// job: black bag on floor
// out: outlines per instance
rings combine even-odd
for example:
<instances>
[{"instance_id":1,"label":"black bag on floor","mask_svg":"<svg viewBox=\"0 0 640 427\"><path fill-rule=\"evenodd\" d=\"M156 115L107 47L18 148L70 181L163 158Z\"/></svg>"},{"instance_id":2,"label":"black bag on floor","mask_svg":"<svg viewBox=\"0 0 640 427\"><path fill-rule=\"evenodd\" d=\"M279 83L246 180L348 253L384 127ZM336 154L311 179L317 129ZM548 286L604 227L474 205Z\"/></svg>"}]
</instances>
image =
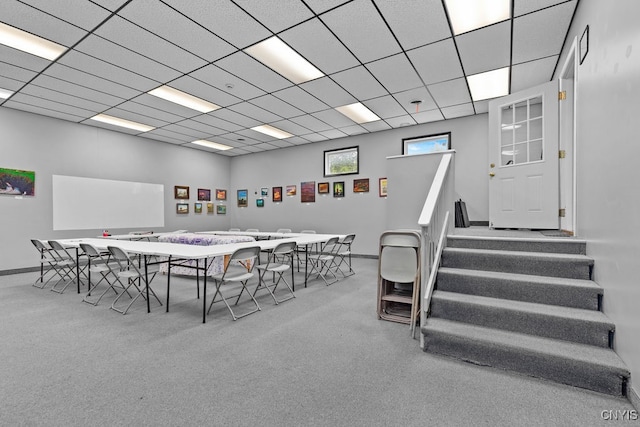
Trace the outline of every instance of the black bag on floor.
<instances>
[{"instance_id":1,"label":"black bag on floor","mask_svg":"<svg viewBox=\"0 0 640 427\"><path fill-rule=\"evenodd\" d=\"M460 199L457 201L455 201L455 227L465 228L470 226L470 222L468 216L465 202Z\"/></svg>"}]
</instances>

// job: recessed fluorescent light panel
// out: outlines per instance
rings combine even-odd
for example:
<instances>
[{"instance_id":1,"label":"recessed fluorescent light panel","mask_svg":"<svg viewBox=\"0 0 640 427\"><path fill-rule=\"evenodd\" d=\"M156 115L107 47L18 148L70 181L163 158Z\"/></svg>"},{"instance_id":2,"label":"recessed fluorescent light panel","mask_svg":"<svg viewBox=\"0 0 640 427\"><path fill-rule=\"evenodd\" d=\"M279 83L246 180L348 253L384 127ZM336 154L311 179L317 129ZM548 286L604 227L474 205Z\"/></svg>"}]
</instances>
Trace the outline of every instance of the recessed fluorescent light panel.
<instances>
[{"instance_id":1,"label":"recessed fluorescent light panel","mask_svg":"<svg viewBox=\"0 0 640 427\"><path fill-rule=\"evenodd\" d=\"M271 136L278 139L283 139L288 138L294 136L287 132L269 125L262 125L260 126L252 127L251 129L258 132Z\"/></svg>"},{"instance_id":2,"label":"recessed fluorescent light panel","mask_svg":"<svg viewBox=\"0 0 640 427\"><path fill-rule=\"evenodd\" d=\"M91 118L91 120L95 120L101 122L117 126L145 132L155 129L154 127L123 119L103 114L99 114Z\"/></svg>"},{"instance_id":3,"label":"recessed fluorescent light panel","mask_svg":"<svg viewBox=\"0 0 640 427\"><path fill-rule=\"evenodd\" d=\"M348 117L356 123L361 124L370 122L380 120L380 118L370 110L361 103L356 103L334 108L338 111Z\"/></svg>"},{"instance_id":4,"label":"recessed fluorescent light panel","mask_svg":"<svg viewBox=\"0 0 640 427\"><path fill-rule=\"evenodd\" d=\"M222 144L217 143L205 140L195 140L197 141L193 141L190 143L194 144L211 148L223 151L232 149L233 147Z\"/></svg>"},{"instance_id":5,"label":"recessed fluorescent light panel","mask_svg":"<svg viewBox=\"0 0 640 427\"><path fill-rule=\"evenodd\" d=\"M508 89L509 83L509 67L468 76L467 79L473 101L477 101L494 98L506 95L509 93Z\"/></svg>"},{"instance_id":6,"label":"recessed fluorescent light panel","mask_svg":"<svg viewBox=\"0 0 640 427\"><path fill-rule=\"evenodd\" d=\"M274 36L243 50L245 52L294 83L298 84L324 76L324 74L276 36Z\"/></svg>"},{"instance_id":7,"label":"recessed fluorescent light panel","mask_svg":"<svg viewBox=\"0 0 640 427\"><path fill-rule=\"evenodd\" d=\"M186 107L203 113L207 113L219 109L219 106L204 100L165 85L148 92L149 94Z\"/></svg>"},{"instance_id":8,"label":"recessed fluorescent light panel","mask_svg":"<svg viewBox=\"0 0 640 427\"><path fill-rule=\"evenodd\" d=\"M13 93L13 92L0 88L0 99L5 99L10 97Z\"/></svg>"},{"instance_id":9,"label":"recessed fluorescent light panel","mask_svg":"<svg viewBox=\"0 0 640 427\"><path fill-rule=\"evenodd\" d=\"M50 60L55 60L68 49L63 46L13 27L0 22L0 43L7 46Z\"/></svg>"},{"instance_id":10,"label":"recessed fluorescent light panel","mask_svg":"<svg viewBox=\"0 0 640 427\"><path fill-rule=\"evenodd\" d=\"M445 0L447 10L454 34L457 35L509 19L511 15L511 0Z\"/></svg>"}]
</instances>

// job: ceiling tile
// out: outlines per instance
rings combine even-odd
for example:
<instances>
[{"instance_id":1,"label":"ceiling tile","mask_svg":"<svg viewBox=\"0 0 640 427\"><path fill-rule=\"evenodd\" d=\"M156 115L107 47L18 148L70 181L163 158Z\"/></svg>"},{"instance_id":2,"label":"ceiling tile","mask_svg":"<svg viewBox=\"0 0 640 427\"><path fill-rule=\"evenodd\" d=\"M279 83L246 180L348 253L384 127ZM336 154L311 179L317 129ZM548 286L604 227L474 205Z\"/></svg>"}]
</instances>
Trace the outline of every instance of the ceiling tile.
<instances>
[{"instance_id":1,"label":"ceiling tile","mask_svg":"<svg viewBox=\"0 0 640 427\"><path fill-rule=\"evenodd\" d=\"M441 0L403 0L400 8L397 2L380 0L375 0L377 6L384 15L386 20L394 34L404 49L410 49L451 37L451 33L447 19L443 9Z\"/></svg>"},{"instance_id":2,"label":"ceiling tile","mask_svg":"<svg viewBox=\"0 0 640 427\"><path fill-rule=\"evenodd\" d=\"M326 123L335 128L345 127L348 126L353 125L353 121L348 118L344 115L334 109L329 109L320 112L314 113L313 116L318 119Z\"/></svg>"},{"instance_id":3,"label":"ceiling tile","mask_svg":"<svg viewBox=\"0 0 640 427\"><path fill-rule=\"evenodd\" d=\"M341 127L340 130L346 134L351 136L354 135L361 134L369 132L368 131L359 125L352 124L351 126Z\"/></svg>"},{"instance_id":4,"label":"ceiling tile","mask_svg":"<svg viewBox=\"0 0 640 427\"><path fill-rule=\"evenodd\" d=\"M506 21L500 23L479 29L475 31L468 32L456 37L456 42L464 70L467 75L470 75L505 67L510 65L511 47L510 39L511 37L511 21Z\"/></svg>"},{"instance_id":5,"label":"ceiling tile","mask_svg":"<svg viewBox=\"0 0 640 427\"><path fill-rule=\"evenodd\" d=\"M271 33L261 24L241 9L231 2L221 1L216 2L215 7L215 12L212 13L210 2L198 0L163 0L164 2L185 15L205 28L210 29L221 38L239 49L243 49L246 47L271 36Z\"/></svg>"},{"instance_id":6,"label":"ceiling tile","mask_svg":"<svg viewBox=\"0 0 640 427\"><path fill-rule=\"evenodd\" d=\"M387 91L380 84L363 65L347 70L329 76L343 88L356 98L363 99L386 95Z\"/></svg>"},{"instance_id":7,"label":"ceiling tile","mask_svg":"<svg viewBox=\"0 0 640 427\"><path fill-rule=\"evenodd\" d=\"M408 55L410 59L425 83L427 85L463 76L463 74L458 55L452 39L448 39L409 51Z\"/></svg>"},{"instance_id":8,"label":"ceiling tile","mask_svg":"<svg viewBox=\"0 0 640 427\"><path fill-rule=\"evenodd\" d=\"M124 99L128 99L137 95L139 91L111 81L102 79L98 76L83 72L61 64L57 63L49 67L44 74L52 76L64 81L80 85L87 88L93 88L103 93L107 93Z\"/></svg>"},{"instance_id":9,"label":"ceiling tile","mask_svg":"<svg viewBox=\"0 0 640 427\"><path fill-rule=\"evenodd\" d=\"M307 113L310 113L326 109L329 106L326 104L307 92L296 86L293 86L273 93L274 96L294 106Z\"/></svg>"},{"instance_id":10,"label":"ceiling tile","mask_svg":"<svg viewBox=\"0 0 640 427\"><path fill-rule=\"evenodd\" d=\"M180 122L180 124L170 124L163 127L162 130L173 132L180 135L183 140L187 140L190 142L195 140L204 139L213 135L209 134L211 133L201 131L188 127L181 125L185 122Z\"/></svg>"},{"instance_id":11,"label":"ceiling tile","mask_svg":"<svg viewBox=\"0 0 640 427\"><path fill-rule=\"evenodd\" d=\"M310 133L310 129L309 129L289 120L282 120L275 122L271 123L272 126L290 133L293 135L298 135Z\"/></svg>"},{"instance_id":12,"label":"ceiling tile","mask_svg":"<svg viewBox=\"0 0 640 427\"><path fill-rule=\"evenodd\" d=\"M388 91L392 93L423 86L423 83L404 53L366 64L366 66Z\"/></svg>"},{"instance_id":13,"label":"ceiling tile","mask_svg":"<svg viewBox=\"0 0 640 427\"><path fill-rule=\"evenodd\" d=\"M137 0L128 4L119 14L128 20L174 44L209 62L216 60L234 52L236 48L201 26L195 24L185 16L157 0ZM180 31L175 30L180 27Z\"/></svg>"},{"instance_id":14,"label":"ceiling tile","mask_svg":"<svg viewBox=\"0 0 640 427\"><path fill-rule=\"evenodd\" d=\"M472 115L475 113L473 103L468 103L466 104L456 105L454 106L442 108L442 113L446 119L450 119L460 117Z\"/></svg>"},{"instance_id":15,"label":"ceiling tile","mask_svg":"<svg viewBox=\"0 0 640 427\"><path fill-rule=\"evenodd\" d=\"M327 11L328 10L350 1L351 0L306 0L306 3L312 8L315 13L319 14Z\"/></svg>"},{"instance_id":16,"label":"ceiling tile","mask_svg":"<svg viewBox=\"0 0 640 427\"><path fill-rule=\"evenodd\" d=\"M217 110L206 114L210 116L219 118L238 125L248 128L263 124L263 122L257 120L238 113L230 109L226 108Z\"/></svg>"},{"instance_id":17,"label":"ceiling tile","mask_svg":"<svg viewBox=\"0 0 640 427\"><path fill-rule=\"evenodd\" d=\"M128 2L130 0L91 0L91 2L99 5L111 11L115 11L119 8L124 4Z\"/></svg>"},{"instance_id":18,"label":"ceiling tile","mask_svg":"<svg viewBox=\"0 0 640 427\"><path fill-rule=\"evenodd\" d=\"M51 62L45 59L0 44L0 56L2 62L11 64L20 68L36 72L40 72L41 71L51 64Z\"/></svg>"},{"instance_id":19,"label":"ceiling tile","mask_svg":"<svg viewBox=\"0 0 640 427\"><path fill-rule=\"evenodd\" d=\"M217 66L238 77L269 92L277 91L286 87L293 86L291 82L264 65L243 52L238 52L216 62Z\"/></svg>"},{"instance_id":20,"label":"ceiling tile","mask_svg":"<svg viewBox=\"0 0 640 427\"><path fill-rule=\"evenodd\" d=\"M368 0L355 0L351 2L332 10L321 16L322 21L335 33L361 62L365 63L398 53L401 49L372 2Z\"/></svg>"},{"instance_id":21,"label":"ceiling tile","mask_svg":"<svg viewBox=\"0 0 640 427\"><path fill-rule=\"evenodd\" d=\"M392 128L385 122L381 120L376 121L362 124L361 126L368 130L370 132L375 132L390 129Z\"/></svg>"},{"instance_id":22,"label":"ceiling tile","mask_svg":"<svg viewBox=\"0 0 640 427\"><path fill-rule=\"evenodd\" d=\"M476 101L472 104L474 104L474 108L477 114L487 113L488 111L488 106L489 100L483 100L479 101Z\"/></svg>"},{"instance_id":23,"label":"ceiling tile","mask_svg":"<svg viewBox=\"0 0 640 427\"><path fill-rule=\"evenodd\" d=\"M335 139L342 138L347 136L348 135L344 133L337 129L330 129L332 130L324 131L320 132L320 134L328 138L329 139Z\"/></svg>"},{"instance_id":24,"label":"ceiling tile","mask_svg":"<svg viewBox=\"0 0 640 427\"><path fill-rule=\"evenodd\" d=\"M194 130L198 132L203 135L209 136L213 136L220 135L227 133L228 131L223 129L212 126L201 122L194 119L185 119L175 126L179 126L182 128ZM165 128L170 129L172 125L170 125ZM184 134L185 133L189 134L185 130Z\"/></svg>"},{"instance_id":25,"label":"ceiling tile","mask_svg":"<svg viewBox=\"0 0 640 427\"><path fill-rule=\"evenodd\" d=\"M338 85L328 77L323 77L312 81L301 84L300 87L313 95L331 107L336 107L350 104L356 102L356 99Z\"/></svg>"},{"instance_id":26,"label":"ceiling tile","mask_svg":"<svg viewBox=\"0 0 640 427\"><path fill-rule=\"evenodd\" d=\"M298 116L304 114L304 112L272 95L264 95L264 96L252 99L250 103L256 105L265 110L275 112L280 116L284 118L288 118Z\"/></svg>"},{"instance_id":27,"label":"ceiling tile","mask_svg":"<svg viewBox=\"0 0 640 427\"><path fill-rule=\"evenodd\" d=\"M238 5L272 31L276 33L291 27L314 16L311 10L298 0L262 0L258 2L254 0L235 0Z\"/></svg>"},{"instance_id":28,"label":"ceiling tile","mask_svg":"<svg viewBox=\"0 0 640 427\"><path fill-rule=\"evenodd\" d=\"M416 124L416 122L412 116L410 115L405 115L401 116L387 119L385 119L385 122L394 128L408 126Z\"/></svg>"},{"instance_id":29,"label":"ceiling tile","mask_svg":"<svg viewBox=\"0 0 640 427\"><path fill-rule=\"evenodd\" d=\"M515 0L514 11L514 16L516 17L535 11L562 3L563 3L567 0ZM575 6L576 1L572 0Z\"/></svg>"},{"instance_id":30,"label":"ceiling tile","mask_svg":"<svg viewBox=\"0 0 640 427\"><path fill-rule=\"evenodd\" d=\"M58 0L54 1L48 0L21 0L22 3L25 3L68 22L83 29L88 31L92 30L105 19L109 16L109 12L101 7L85 0Z\"/></svg>"},{"instance_id":31,"label":"ceiling tile","mask_svg":"<svg viewBox=\"0 0 640 427\"><path fill-rule=\"evenodd\" d=\"M26 82L34 78L37 74L36 72L23 68L9 64L10 63L0 62L0 76L2 76L16 80L22 82Z\"/></svg>"},{"instance_id":32,"label":"ceiling tile","mask_svg":"<svg viewBox=\"0 0 640 427\"><path fill-rule=\"evenodd\" d=\"M306 22L301 24L280 34L279 37L300 54L319 69L326 74L330 74L359 65L359 61L348 50L326 27L318 18Z\"/></svg>"},{"instance_id":33,"label":"ceiling tile","mask_svg":"<svg viewBox=\"0 0 640 427\"><path fill-rule=\"evenodd\" d=\"M293 118L289 120L305 128L309 129L314 132L317 132L329 130L331 127L322 121L310 115L300 116L300 117ZM307 139L305 135L305 139Z\"/></svg>"},{"instance_id":34,"label":"ceiling tile","mask_svg":"<svg viewBox=\"0 0 640 427\"><path fill-rule=\"evenodd\" d=\"M46 88L63 92L74 96L106 105L113 106L119 104L124 101L124 99L107 93L97 91L90 88L62 80L43 74L41 74L30 83L33 85L40 86Z\"/></svg>"},{"instance_id":35,"label":"ceiling tile","mask_svg":"<svg viewBox=\"0 0 640 427\"><path fill-rule=\"evenodd\" d=\"M295 145L294 143L289 141L290 138L287 139L270 141L272 142L268 143L276 147L281 148L285 148L290 147Z\"/></svg>"},{"instance_id":36,"label":"ceiling tile","mask_svg":"<svg viewBox=\"0 0 640 427\"><path fill-rule=\"evenodd\" d=\"M411 115L417 123L425 123L439 121L443 120L444 118L440 110L436 109L434 110L424 111L417 113Z\"/></svg>"},{"instance_id":37,"label":"ceiling tile","mask_svg":"<svg viewBox=\"0 0 640 427\"><path fill-rule=\"evenodd\" d=\"M135 110L137 109L134 103L127 103L122 105L123 108L118 107L114 108L104 111L104 114L132 121L154 127L160 127L164 126L168 124L168 122L159 119L154 116L152 116L145 114L141 114L130 110ZM124 107L129 108L125 111Z\"/></svg>"},{"instance_id":38,"label":"ceiling tile","mask_svg":"<svg viewBox=\"0 0 640 427\"><path fill-rule=\"evenodd\" d=\"M440 108L471 102L469 91L465 78L461 78L427 86L433 98Z\"/></svg>"},{"instance_id":39,"label":"ceiling tile","mask_svg":"<svg viewBox=\"0 0 640 427\"><path fill-rule=\"evenodd\" d=\"M253 146L252 147L261 151L268 151L273 150L279 148L279 147L270 143L264 143L260 144L257 144Z\"/></svg>"},{"instance_id":40,"label":"ceiling tile","mask_svg":"<svg viewBox=\"0 0 640 427\"><path fill-rule=\"evenodd\" d=\"M161 136L176 141L176 143L181 143L190 142L196 138L185 134L181 132L176 131L175 125L171 130L169 127L155 129L144 134L148 137Z\"/></svg>"},{"instance_id":41,"label":"ceiling tile","mask_svg":"<svg viewBox=\"0 0 640 427\"><path fill-rule=\"evenodd\" d=\"M46 108L42 106L38 105L34 105L26 103L16 101L12 98L2 105L5 107L20 110L42 115L60 119L75 122L79 122L87 116L79 116L60 111L56 111L56 109Z\"/></svg>"},{"instance_id":42,"label":"ceiling tile","mask_svg":"<svg viewBox=\"0 0 640 427\"><path fill-rule=\"evenodd\" d=\"M231 110L256 120L262 123L269 123L275 121L281 120L283 118L281 116L274 114L251 103L247 102L236 104L228 108Z\"/></svg>"},{"instance_id":43,"label":"ceiling tile","mask_svg":"<svg viewBox=\"0 0 640 427\"><path fill-rule=\"evenodd\" d=\"M226 92L204 83L201 81L190 76L184 76L171 81L168 85L169 86L210 102L222 107L224 107L241 102L240 99Z\"/></svg>"},{"instance_id":44,"label":"ceiling tile","mask_svg":"<svg viewBox=\"0 0 640 427\"><path fill-rule=\"evenodd\" d=\"M302 135L303 138L310 142L316 142L325 141L329 139L323 135L316 133L312 133L310 134Z\"/></svg>"},{"instance_id":45,"label":"ceiling tile","mask_svg":"<svg viewBox=\"0 0 640 427\"><path fill-rule=\"evenodd\" d=\"M364 101L363 100L363 104L375 113L379 118L385 119L390 117L394 117L406 114L405 110L391 95L381 97Z\"/></svg>"},{"instance_id":46,"label":"ceiling tile","mask_svg":"<svg viewBox=\"0 0 640 427\"><path fill-rule=\"evenodd\" d=\"M34 96L35 97L49 100L55 102L77 107L91 112L98 113L110 107L109 106L73 96L57 91L34 85L29 85L20 92L20 93Z\"/></svg>"},{"instance_id":47,"label":"ceiling tile","mask_svg":"<svg viewBox=\"0 0 640 427\"><path fill-rule=\"evenodd\" d=\"M230 73L212 64L193 72L189 75L205 83L243 100L248 100L265 94L266 92Z\"/></svg>"},{"instance_id":48,"label":"ceiling tile","mask_svg":"<svg viewBox=\"0 0 640 427\"><path fill-rule=\"evenodd\" d=\"M190 117L201 114L199 112L174 104L162 99L146 94L140 96L119 105L118 107L129 111L155 118L164 122L169 123L180 121L187 117Z\"/></svg>"},{"instance_id":49,"label":"ceiling tile","mask_svg":"<svg viewBox=\"0 0 640 427\"><path fill-rule=\"evenodd\" d=\"M437 108L436 104L428 90L423 87L418 88L393 94L394 97L403 108L410 114L416 113L416 105L411 101L421 101L417 106L418 111L423 111Z\"/></svg>"},{"instance_id":50,"label":"ceiling tile","mask_svg":"<svg viewBox=\"0 0 640 427\"><path fill-rule=\"evenodd\" d=\"M23 87L24 83L20 81L0 76L0 89L3 89L11 91L16 91ZM0 100L0 105L2 102L2 100Z\"/></svg>"},{"instance_id":51,"label":"ceiling tile","mask_svg":"<svg viewBox=\"0 0 640 427\"><path fill-rule=\"evenodd\" d=\"M191 120L211 126L214 128L222 129L228 132L233 132L242 129L243 127L234 123L222 119L217 117L214 117L209 114L205 114L192 118Z\"/></svg>"},{"instance_id":52,"label":"ceiling tile","mask_svg":"<svg viewBox=\"0 0 640 427\"><path fill-rule=\"evenodd\" d=\"M52 100L30 95L22 92L15 94L11 97L10 101L36 106L44 109L57 111L74 116L78 118L84 118L91 117L95 115L94 111ZM77 119L73 121L78 121Z\"/></svg>"},{"instance_id":53,"label":"ceiling tile","mask_svg":"<svg viewBox=\"0 0 640 427\"><path fill-rule=\"evenodd\" d=\"M558 56L552 56L546 58L514 65L511 72L511 88L510 92L512 93L539 85L551 81L556 64L558 60Z\"/></svg>"}]
</instances>

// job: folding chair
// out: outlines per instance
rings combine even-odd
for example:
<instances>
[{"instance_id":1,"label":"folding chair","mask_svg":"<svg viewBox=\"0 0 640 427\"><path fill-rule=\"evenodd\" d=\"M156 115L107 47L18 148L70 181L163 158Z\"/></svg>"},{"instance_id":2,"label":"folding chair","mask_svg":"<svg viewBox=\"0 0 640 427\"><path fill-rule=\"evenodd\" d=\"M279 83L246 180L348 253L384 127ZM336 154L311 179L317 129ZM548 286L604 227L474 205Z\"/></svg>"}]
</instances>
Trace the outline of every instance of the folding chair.
<instances>
[{"instance_id":1,"label":"folding chair","mask_svg":"<svg viewBox=\"0 0 640 427\"><path fill-rule=\"evenodd\" d=\"M69 285L75 282L78 278L76 274L76 261L75 256L72 256L62 244L55 240L48 241L51 248L50 254L55 259L55 263L53 265L60 278L55 282L50 290L58 293L63 293ZM57 287L62 284L61 288Z\"/></svg>"},{"instance_id":2,"label":"folding chair","mask_svg":"<svg viewBox=\"0 0 640 427\"><path fill-rule=\"evenodd\" d=\"M35 239L31 239L31 242L40 254L40 275L32 285L36 287L42 289L57 275L55 266L56 260L50 253L52 248L46 246L42 241Z\"/></svg>"},{"instance_id":3,"label":"folding chair","mask_svg":"<svg viewBox=\"0 0 640 427\"><path fill-rule=\"evenodd\" d=\"M242 248L235 251L230 257L228 262L225 267L224 272L215 274L212 277L216 284L216 291L207 312L208 315L214 303L222 301L226 305L232 316L234 321L240 318L248 315L260 310L260 307L254 297L247 288L247 283L254 275L253 269L259 258L260 250L260 246L251 246L253 247ZM237 315L228 303L227 298L238 297L233 305L237 305L241 297L245 290L255 305L254 309L248 312ZM239 294L225 296L221 289L224 284L239 283L241 287ZM217 298L219 294L220 299Z\"/></svg>"},{"instance_id":4,"label":"folding chair","mask_svg":"<svg viewBox=\"0 0 640 427\"><path fill-rule=\"evenodd\" d=\"M112 246L107 247L111 255L118 265L118 270L115 275L118 281L123 288L125 292L120 293L115 299L110 308L124 315L136 300L141 296L146 299L145 290L149 289L149 294L156 298L159 304L162 305L161 301L150 287L149 284L155 276L157 271L151 272L151 278L146 277L144 272L141 271L136 264L125 251L118 247ZM132 286L135 290L135 295L124 309L118 307L117 304L121 297L126 294L131 296L128 291ZM126 281L126 285L122 282L121 278Z\"/></svg>"},{"instance_id":5,"label":"folding chair","mask_svg":"<svg viewBox=\"0 0 640 427\"><path fill-rule=\"evenodd\" d=\"M118 292L114 286L116 283L120 285L122 284L117 280L110 281L108 277L110 274L115 277L109 263L112 262L110 252L99 252L93 245L86 243L80 243L80 247L88 259L88 292L83 299L84 302L94 305L97 305L102 298L111 288L117 296ZM92 293L104 280L108 285L104 291L94 301L90 298ZM101 275L100 280L92 285L91 276L92 272L94 274ZM103 258L106 254L107 259Z\"/></svg>"},{"instance_id":6,"label":"folding chair","mask_svg":"<svg viewBox=\"0 0 640 427\"><path fill-rule=\"evenodd\" d=\"M345 277L355 274L355 272L352 268L351 255L351 247L353 242L355 238L355 234L349 234L340 242L340 246L337 251L336 256L339 260L337 263L337 270ZM344 263L348 268L347 274L344 272L341 267Z\"/></svg>"},{"instance_id":7,"label":"folding chair","mask_svg":"<svg viewBox=\"0 0 640 427\"><path fill-rule=\"evenodd\" d=\"M257 265L256 267L259 271L259 281L258 285L254 291L253 296L255 296L258 290L266 289L270 294L276 304L286 301L295 297L292 285L294 286L293 260L296 246L295 242L284 242L275 247L269 256L266 265ZM290 293L286 298L278 300L275 295L276 289L282 280ZM291 269L291 276L292 284L290 285L284 277L284 273ZM273 275L270 285L265 280L265 275L270 271ZM274 279L276 274L278 275L277 280Z\"/></svg>"},{"instance_id":8,"label":"folding chair","mask_svg":"<svg viewBox=\"0 0 640 427\"><path fill-rule=\"evenodd\" d=\"M311 270L309 273L309 277L314 271L317 273L317 277L321 277L326 284L329 285L338 281L338 277L335 273L337 266L335 262L337 251L340 246L338 237L332 237L323 245L319 253L308 255L309 262L311 266ZM332 279L328 280L329 273L334 278Z\"/></svg>"},{"instance_id":9,"label":"folding chair","mask_svg":"<svg viewBox=\"0 0 640 427\"><path fill-rule=\"evenodd\" d=\"M281 228L277 230L276 229L276 233L281 233L285 234L293 232L292 231L292 230L288 228Z\"/></svg>"}]
</instances>

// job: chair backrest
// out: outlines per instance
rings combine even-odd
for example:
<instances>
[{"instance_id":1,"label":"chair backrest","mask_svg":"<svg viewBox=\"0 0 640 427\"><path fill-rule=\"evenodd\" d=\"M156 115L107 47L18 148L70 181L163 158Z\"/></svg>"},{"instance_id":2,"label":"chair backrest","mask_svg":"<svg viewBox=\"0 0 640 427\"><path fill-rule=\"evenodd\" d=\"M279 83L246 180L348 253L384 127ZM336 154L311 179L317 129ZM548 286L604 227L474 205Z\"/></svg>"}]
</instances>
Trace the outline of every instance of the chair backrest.
<instances>
[{"instance_id":1,"label":"chair backrest","mask_svg":"<svg viewBox=\"0 0 640 427\"><path fill-rule=\"evenodd\" d=\"M418 260L416 248L403 246L386 246L382 248L380 263L380 276L386 280L398 283L412 283L416 278L418 267Z\"/></svg>"},{"instance_id":2,"label":"chair backrest","mask_svg":"<svg viewBox=\"0 0 640 427\"><path fill-rule=\"evenodd\" d=\"M296 247L296 243L294 242L284 242L279 244L274 248L273 253L274 255L279 256L290 254L294 252Z\"/></svg>"},{"instance_id":3,"label":"chair backrest","mask_svg":"<svg viewBox=\"0 0 640 427\"><path fill-rule=\"evenodd\" d=\"M259 232L259 229L250 228L245 231L247 232Z\"/></svg>"},{"instance_id":4,"label":"chair backrest","mask_svg":"<svg viewBox=\"0 0 640 427\"><path fill-rule=\"evenodd\" d=\"M291 233L292 230L287 228L281 228L277 230L276 233Z\"/></svg>"},{"instance_id":5,"label":"chair backrest","mask_svg":"<svg viewBox=\"0 0 640 427\"><path fill-rule=\"evenodd\" d=\"M67 250L62 244L55 240L49 240L48 243L52 250L53 251L49 251L53 255L61 260L68 260L75 261L75 259Z\"/></svg>"},{"instance_id":6,"label":"chair backrest","mask_svg":"<svg viewBox=\"0 0 640 427\"><path fill-rule=\"evenodd\" d=\"M229 231L234 232L238 232L242 230L238 228L237 228L230 228Z\"/></svg>"},{"instance_id":7,"label":"chair backrest","mask_svg":"<svg viewBox=\"0 0 640 427\"><path fill-rule=\"evenodd\" d=\"M44 253L48 251L50 251L49 250L43 242L37 239L31 239L31 241L32 243L39 252Z\"/></svg>"},{"instance_id":8,"label":"chair backrest","mask_svg":"<svg viewBox=\"0 0 640 427\"><path fill-rule=\"evenodd\" d=\"M100 256L100 252L92 245L87 243L80 243L80 247L87 256L92 257L98 257Z\"/></svg>"},{"instance_id":9,"label":"chair backrest","mask_svg":"<svg viewBox=\"0 0 640 427\"><path fill-rule=\"evenodd\" d=\"M243 264L247 268L247 272L252 272L254 267L256 263L255 261L259 256L261 250L259 246L253 246L249 247L243 248L238 249L233 253L231 255L225 271L230 267L236 266L236 263L239 262ZM250 260L249 266L243 262Z\"/></svg>"},{"instance_id":10,"label":"chair backrest","mask_svg":"<svg viewBox=\"0 0 640 427\"><path fill-rule=\"evenodd\" d=\"M349 234L342 240L342 244L345 245L351 245L354 240L356 235L354 234Z\"/></svg>"},{"instance_id":11,"label":"chair backrest","mask_svg":"<svg viewBox=\"0 0 640 427\"><path fill-rule=\"evenodd\" d=\"M316 231L314 230L303 230L302 229L301 234L316 234Z\"/></svg>"},{"instance_id":12,"label":"chair backrest","mask_svg":"<svg viewBox=\"0 0 640 427\"><path fill-rule=\"evenodd\" d=\"M335 254L340 246L339 241L339 237L332 237L323 244L322 247L321 252L327 254Z\"/></svg>"}]
</instances>

